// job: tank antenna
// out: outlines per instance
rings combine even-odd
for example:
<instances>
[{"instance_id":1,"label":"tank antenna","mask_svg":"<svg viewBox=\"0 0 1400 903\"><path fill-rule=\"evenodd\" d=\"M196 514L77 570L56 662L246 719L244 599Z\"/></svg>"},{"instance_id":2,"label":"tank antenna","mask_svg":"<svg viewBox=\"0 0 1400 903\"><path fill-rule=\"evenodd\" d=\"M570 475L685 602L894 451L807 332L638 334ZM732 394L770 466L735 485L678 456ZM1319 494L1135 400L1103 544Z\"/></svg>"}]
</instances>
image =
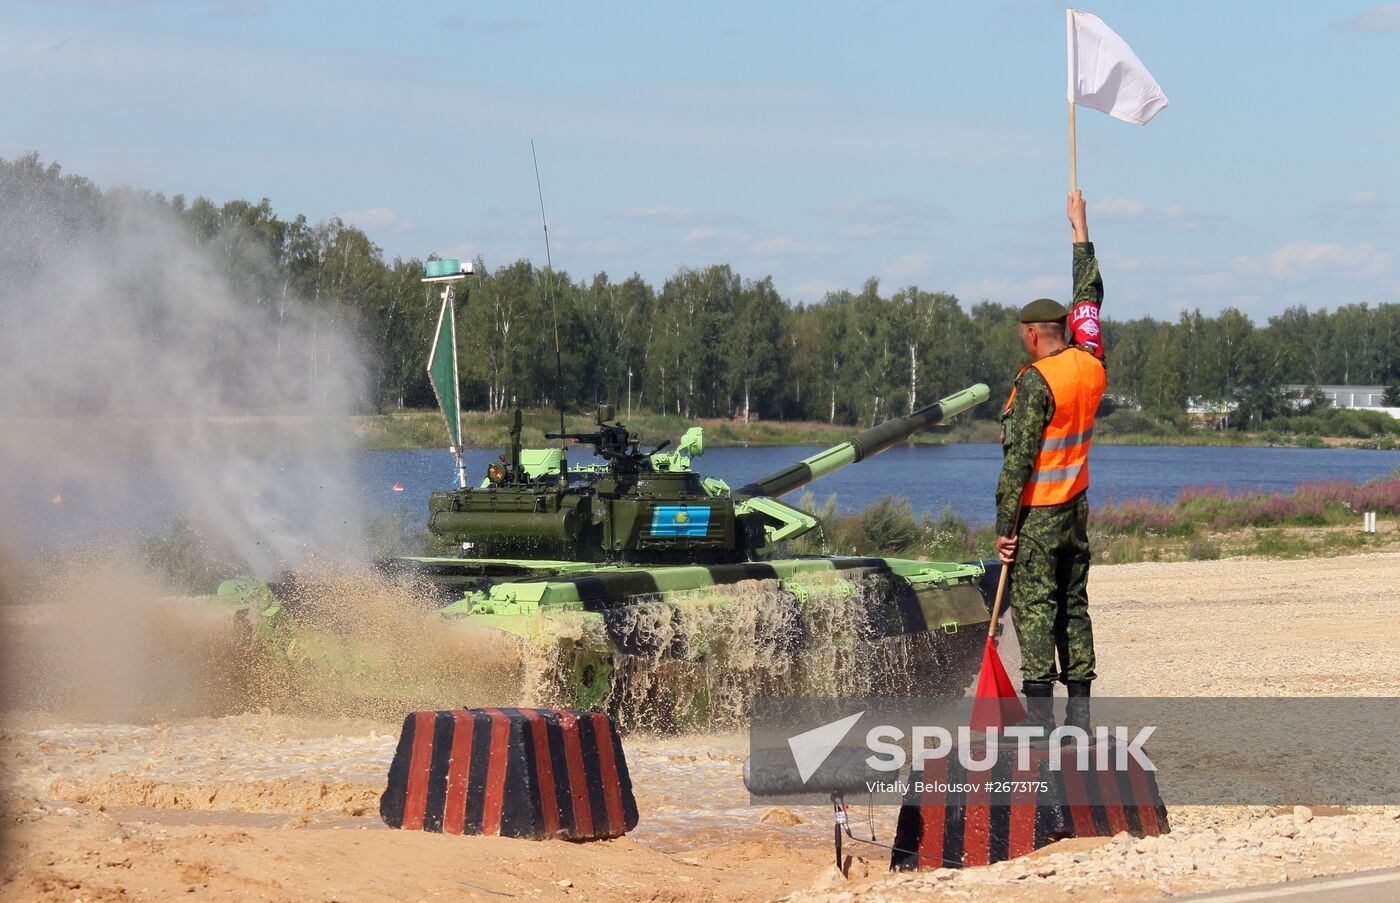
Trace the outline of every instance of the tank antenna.
<instances>
[{"instance_id":1,"label":"tank antenna","mask_svg":"<svg viewBox=\"0 0 1400 903\"><path fill-rule=\"evenodd\" d=\"M566 433L563 400L562 354L560 342L557 303L553 294L549 292L548 282L546 278L544 289L551 305L556 359L556 395L561 434ZM538 164L534 141L531 138L530 142L536 180L545 243L548 274L552 274L552 257L550 251L548 228ZM561 454L560 474L562 482L567 480L566 454ZM564 451L564 440L561 439L561 451Z\"/></svg>"}]
</instances>

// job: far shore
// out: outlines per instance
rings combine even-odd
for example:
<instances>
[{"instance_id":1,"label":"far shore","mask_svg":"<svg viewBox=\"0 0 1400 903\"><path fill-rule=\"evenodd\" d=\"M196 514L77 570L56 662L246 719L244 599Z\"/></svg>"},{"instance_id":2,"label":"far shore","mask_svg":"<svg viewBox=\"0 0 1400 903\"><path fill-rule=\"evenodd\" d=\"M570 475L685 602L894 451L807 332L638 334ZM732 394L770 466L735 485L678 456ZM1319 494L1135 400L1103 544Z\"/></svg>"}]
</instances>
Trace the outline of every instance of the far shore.
<instances>
[{"instance_id":1,"label":"far shore","mask_svg":"<svg viewBox=\"0 0 1400 903\"><path fill-rule=\"evenodd\" d=\"M265 414L222 414L196 418L175 416L134 418L0 417L0 448L42 447L45 443L94 445L113 453L138 455L151 452L217 448L244 451L292 449L315 450L395 450L444 447L448 444L444 421L436 410L406 409L380 414L354 415ZM629 420L621 411L618 416L632 427L645 446L679 438L689 426L702 426L708 447L785 446L827 446L841 443L862 427L821 422L726 419L638 413ZM1096 444L1207 446L1400 449L1392 440L1310 436L1199 429L1179 433L1151 434L1098 432ZM463 446L467 448L500 448L509 444L509 415L504 412L462 412ZM961 418L950 426L933 428L912 438L911 444L997 443L999 427L994 420ZM524 444L540 448L550 443L543 434L558 430L557 413L537 410L525 414ZM592 431L592 418L571 414L567 419L568 432Z\"/></svg>"}]
</instances>

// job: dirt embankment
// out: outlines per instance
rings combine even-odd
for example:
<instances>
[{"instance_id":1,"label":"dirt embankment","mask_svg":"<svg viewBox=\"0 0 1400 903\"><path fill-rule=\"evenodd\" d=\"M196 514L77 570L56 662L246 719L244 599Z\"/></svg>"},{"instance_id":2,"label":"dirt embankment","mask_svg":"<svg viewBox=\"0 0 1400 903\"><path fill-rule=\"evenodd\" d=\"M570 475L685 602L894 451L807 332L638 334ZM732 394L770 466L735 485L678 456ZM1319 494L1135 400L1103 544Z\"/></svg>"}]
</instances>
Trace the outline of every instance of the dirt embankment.
<instances>
[{"instance_id":1,"label":"dirt embankment","mask_svg":"<svg viewBox=\"0 0 1400 903\"><path fill-rule=\"evenodd\" d=\"M830 864L829 813L819 808L771 812L747 805L739 774L745 739L734 735L626 741L643 824L622 840L581 845L428 835L385 829L374 807L397 726L389 723L257 713L140 724L113 724L36 714L9 716L0 752L7 789L2 822L8 833L0 879L0 900L361 900L496 899L508 895L534 899L761 900L786 896L892 898L920 895L954 899L1124 899L1264 883L1400 862L1400 809L1317 810L1256 807L1178 807L1171 812L1175 832L1164 838L1061 842L1031 858L980 869L889 876L879 853L856 865L852 880L836 876ZM1400 582L1400 554L1382 554L1309 561L1237 560L1097 567L1091 588L1103 695L1400 695L1400 617L1390 588ZM893 820L884 812L876 826L886 840Z\"/></svg>"}]
</instances>

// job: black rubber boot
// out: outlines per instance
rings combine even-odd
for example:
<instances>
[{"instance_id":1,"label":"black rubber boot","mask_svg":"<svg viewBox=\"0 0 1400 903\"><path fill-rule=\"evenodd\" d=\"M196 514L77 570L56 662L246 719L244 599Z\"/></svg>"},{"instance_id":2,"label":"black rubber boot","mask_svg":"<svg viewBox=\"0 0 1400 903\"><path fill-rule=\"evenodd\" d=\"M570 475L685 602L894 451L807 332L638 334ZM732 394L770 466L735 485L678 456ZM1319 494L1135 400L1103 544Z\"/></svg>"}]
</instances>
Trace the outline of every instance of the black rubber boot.
<instances>
[{"instance_id":1,"label":"black rubber boot","mask_svg":"<svg viewBox=\"0 0 1400 903\"><path fill-rule=\"evenodd\" d=\"M1053 682L1031 681L1023 681L1023 692L1026 698L1027 708L1027 716L1020 724L1027 726L1040 726L1044 731L1041 742L1045 742L1056 726L1055 720L1053 692L1054 686Z\"/></svg>"},{"instance_id":2,"label":"black rubber boot","mask_svg":"<svg viewBox=\"0 0 1400 903\"><path fill-rule=\"evenodd\" d=\"M1066 725L1081 728L1092 740L1093 734L1091 723L1090 694L1091 682L1087 681L1067 681L1068 698L1066 713Z\"/></svg>"}]
</instances>

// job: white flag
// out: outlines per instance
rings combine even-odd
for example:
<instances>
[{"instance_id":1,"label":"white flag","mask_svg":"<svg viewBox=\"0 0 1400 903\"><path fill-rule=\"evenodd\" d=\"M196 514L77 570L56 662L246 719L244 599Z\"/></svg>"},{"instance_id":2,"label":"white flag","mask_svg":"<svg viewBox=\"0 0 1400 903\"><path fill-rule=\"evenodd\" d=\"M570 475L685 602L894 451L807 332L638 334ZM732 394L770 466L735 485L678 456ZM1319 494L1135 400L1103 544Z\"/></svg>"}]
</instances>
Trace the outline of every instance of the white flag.
<instances>
[{"instance_id":1,"label":"white flag","mask_svg":"<svg viewBox=\"0 0 1400 903\"><path fill-rule=\"evenodd\" d=\"M1068 74L1068 102L1104 112L1115 118L1143 126L1169 103L1159 86L1126 42L1094 14L1067 8Z\"/></svg>"}]
</instances>

